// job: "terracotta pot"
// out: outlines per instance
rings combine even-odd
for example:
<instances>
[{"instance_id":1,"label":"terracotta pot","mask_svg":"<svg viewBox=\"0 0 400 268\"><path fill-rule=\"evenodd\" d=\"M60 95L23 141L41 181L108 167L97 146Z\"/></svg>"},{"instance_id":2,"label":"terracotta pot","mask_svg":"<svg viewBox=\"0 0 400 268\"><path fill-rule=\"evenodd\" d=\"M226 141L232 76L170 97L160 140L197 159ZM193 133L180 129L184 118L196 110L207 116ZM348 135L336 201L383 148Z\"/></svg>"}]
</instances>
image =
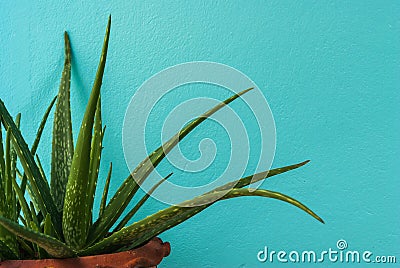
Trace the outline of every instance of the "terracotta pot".
<instances>
[{"instance_id":1,"label":"terracotta pot","mask_svg":"<svg viewBox=\"0 0 400 268\"><path fill-rule=\"evenodd\" d=\"M128 251L110 254L81 257L66 259L54 259L32 260L9 260L0 262L0 267L3 268L46 268L77 268L81 267L88 268L121 268L119 267L132 268L155 267L161 262L163 258L169 255L170 251L170 244L167 242L164 243L160 238L154 238L150 241L141 247Z\"/></svg>"}]
</instances>

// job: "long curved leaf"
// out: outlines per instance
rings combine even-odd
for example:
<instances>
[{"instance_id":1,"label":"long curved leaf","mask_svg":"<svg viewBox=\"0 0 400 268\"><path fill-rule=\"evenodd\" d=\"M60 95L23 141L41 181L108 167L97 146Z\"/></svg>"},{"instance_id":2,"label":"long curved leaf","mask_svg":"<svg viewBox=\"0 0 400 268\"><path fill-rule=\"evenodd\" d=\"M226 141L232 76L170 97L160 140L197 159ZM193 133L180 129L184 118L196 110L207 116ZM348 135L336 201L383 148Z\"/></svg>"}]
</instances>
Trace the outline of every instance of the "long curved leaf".
<instances>
[{"instance_id":1,"label":"long curved leaf","mask_svg":"<svg viewBox=\"0 0 400 268\"><path fill-rule=\"evenodd\" d=\"M235 188L242 188L259 181L277 175L296 169L310 162L310 160L307 160L300 163L287 166L273 169L262 172L242 178L238 180L231 182L216 188L210 192L222 191L226 191Z\"/></svg>"},{"instance_id":2,"label":"long curved leaf","mask_svg":"<svg viewBox=\"0 0 400 268\"><path fill-rule=\"evenodd\" d=\"M45 126L49 115L51 111L51 110L55 103L57 99L57 96L55 96L47 108L42 118L41 122L37 131L36 136L31 148L31 152L33 155L36 154L37 149Z\"/></svg>"},{"instance_id":3,"label":"long curved leaf","mask_svg":"<svg viewBox=\"0 0 400 268\"><path fill-rule=\"evenodd\" d=\"M124 181L110 201L103 213L93 225L90 231L88 239L88 244L92 244L105 235L118 219L126 208L141 184L168 153L188 134L206 119L219 110L242 95L253 89L254 88L249 88L232 96L214 107L203 114L184 127L175 135L153 152L138 165L135 169Z\"/></svg>"},{"instance_id":4,"label":"long curved leaf","mask_svg":"<svg viewBox=\"0 0 400 268\"><path fill-rule=\"evenodd\" d=\"M104 210L104 209L106 206L107 199L109 188L111 178L112 170L112 162L111 162L109 167L109 171L106 180L105 185L103 191L102 197L100 205L99 213L99 217L103 214Z\"/></svg>"},{"instance_id":5,"label":"long curved leaf","mask_svg":"<svg viewBox=\"0 0 400 268\"><path fill-rule=\"evenodd\" d=\"M182 203L177 206L172 206L166 209L160 211L115 233L96 244L81 252L80 255L100 254L133 248L142 244L157 235L177 225L200 212L218 201L243 196L257 196L277 199L293 205L301 209L323 223L323 220L307 207L298 201L286 195L276 192L266 190L246 189L233 189L219 199L221 192L216 192L210 193ZM203 204L209 202L211 203L205 204Z\"/></svg>"},{"instance_id":6,"label":"long curved leaf","mask_svg":"<svg viewBox=\"0 0 400 268\"><path fill-rule=\"evenodd\" d=\"M23 215L24 213L24 218L28 224L31 220L32 222L32 214L24 196L20 188L14 179L13 182L12 180L14 190L17 195L19 203L22 209Z\"/></svg>"},{"instance_id":7,"label":"long curved leaf","mask_svg":"<svg viewBox=\"0 0 400 268\"><path fill-rule=\"evenodd\" d=\"M63 231L66 242L75 249L80 249L85 245L87 237L89 223L91 219L90 210L87 203L87 196L91 145L92 133L96 108L99 97L106 60L111 22L111 15L109 19L104 40L103 48L96 76L86 109L82 122L77 141L67 185L63 213Z\"/></svg>"},{"instance_id":8,"label":"long curved leaf","mask_svg":"<svg viewBox=\"0 0 400 268\"><path fill-rule=\"evenodd\" d=\"M1 119L0 121L0 178L1 176L2 180L0 180L0 187L5 187L4 185L5 175L6 177L5 170L5 166L4 151L3 142L2 129L3 129L2 125L2 121ZM1 116L0 115L0 120L1 118Z\"/></svg>"},{"instance_id":9,"label":"long curved leaf","mask_svg":"<svg viewBox=\"0 0 400 268\"><path fill-rule=\"evenodd\" d=\"M65 258L72 257L76 256L76 253L66 245L58 240L52 237L29 229L7 219L1 216L0 217L0 224L11 232L20 237L38 245L49 253L52 257L57 258Z\"/></svg>"},{"instance_id":10,"label":"long curved leaf","mask_svg":"<svg viewBox=\"0 0 400 268\"><path fill-rule=\"evenodd\" d=\"M89 174L89 181L87 195L87 200L86 202L89 208L90 212L90 219L91 219L89 223L92 224L93 212L93 206L98 177L101 157L102 149L102 143L105 130L105 126L102 130L101 111L101 99L100 95L98 100L95 114L95 118L93 130L93 135L91 145L90 159Z\"/></svg>"},{"instance_id":11,"label":"long curved leaf","mask_svg":"<svg viewBox=\"0 0 400 268\"><path fill-rule=\"evenodd\" d=\"M59 88L58 95L54 117L53 130L52 150L51 169L51 192L57 207L60 212L63 208L65 193L73 155L74 153L72 130L72 126L70 104L70 90L71 68L71 51L69 39L67 32L64 33L65 49L65 54L64 67Z\"/></svg>"}]
</instances>

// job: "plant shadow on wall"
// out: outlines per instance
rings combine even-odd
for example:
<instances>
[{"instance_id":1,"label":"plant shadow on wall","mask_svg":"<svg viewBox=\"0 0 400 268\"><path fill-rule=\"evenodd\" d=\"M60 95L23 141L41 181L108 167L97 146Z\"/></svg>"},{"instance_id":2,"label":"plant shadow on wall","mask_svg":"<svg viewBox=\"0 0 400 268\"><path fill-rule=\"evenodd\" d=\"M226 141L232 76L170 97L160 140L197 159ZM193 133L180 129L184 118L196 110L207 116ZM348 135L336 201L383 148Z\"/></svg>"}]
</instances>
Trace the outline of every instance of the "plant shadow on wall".
<instances>
[{"instance_id":1,"label":"plant shadow on wall","mask_svg":"<svg viewBox=\"0 0 400 268\"><path fill-rule=\"evenodd\" d=\"M5 140L1 134L0 153L0 260L58 258L70 258L127 251L143 245L159 234L177 225L205 209L218 201L243 196L257 196L277 199L293 205L303 210L321 222L324 221L303 204L284 194L267 190L246 188L250 184L304 166L308 161L251 175L226 184L193 199L164 209L128 226L129 221L161 183L168 179L169 175L154 186L149 192L145 194L133 208L128 211L128 205L150 173L171 150L176 145L195 128L213 114L252 89L247 89L227 99L186 125L174 136L144 159L124 181L107 204L112 168L111 164L106 180L98 215L93 215L94 199L102 150L102 142L105 132L101 117L101 101L100 92L106 60L111 21L111 16L108 23L99 65L76 143L74 148L72 133L70 101L71 51L67 33L65 33L65 62L58 94L50 104L45 113L32 146L29 148L19 129L20 121L20 113L13 119L1 100L0 104L1 128L5 133ZM53 127L51 166L51 173L46 175L42 168L39 157L36 153L44 126L54 104L56 104ZM120 216L127 210L126 217ZM50 185L46 178L50 176ZM30 199L25 198L26 191Z\"/></svg>"}]
</instances>

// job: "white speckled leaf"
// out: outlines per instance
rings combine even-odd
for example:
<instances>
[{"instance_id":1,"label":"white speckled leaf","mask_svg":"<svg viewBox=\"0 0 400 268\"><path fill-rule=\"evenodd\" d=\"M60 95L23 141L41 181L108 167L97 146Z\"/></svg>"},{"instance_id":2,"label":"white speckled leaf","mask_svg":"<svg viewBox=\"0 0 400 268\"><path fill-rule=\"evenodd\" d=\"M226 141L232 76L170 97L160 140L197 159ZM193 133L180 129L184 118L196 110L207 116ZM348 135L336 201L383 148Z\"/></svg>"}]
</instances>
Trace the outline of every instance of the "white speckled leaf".
<instances>
[{"instance_id":1,"label":"white speckled leaf","mask_svg":"<svg viewBox=\"0 0 400 268\"><path fill-rule=\"evenodd\" d=\"M78 254L83 255L99 254L125 250L136 247L142 244L157 235L177 225L200 212L215 203L221 200L245 196L257 196L277 199L291 204L303 210L318 220L323 222L321 218L300 202L290 197L280 193L266 190L246 189L233 189L221 198L216 200L220 196L221 192L215 192L204 195L182 203L177 206L172 206L166 209L160 211L144 219L124 228ZM204 205L209 199L210 203Z\"/></svg>"},{"instance_id":2,"label":"white speckled leaf","mask_svg":"<svg viewBox=\"0 0 400 268\"><path fill-rule=\"evenodd\" d=\"M99 98L96 109L94 125L93 130L93 135L91 145L90 160L89 175L88 196L87 203L90 210L91 219L90 224L92 223L93 204L94 200L97 183L99 171L101 157L102 147L102 143L104 135L105 129L102 128L101 113L101 96Z\"/></svg>"},{"instance_id":3,"label":"white speckled leaf","mask_svg":"<svg viewBox=\"0 0 400 268\"><path fill-rule=\"evenodd\" d=\"M65 44L65 56L64 67L62 75L57 100L55 112L54 116L52 150L51 169L51 192L58 210L61 211L63 207L66 187L70 170L71 163L74 151L73 146L72 128L70 104L70 90L71 68L71 52L68 34L65 32L64 36Z\"/></svg>"}]
</instances>

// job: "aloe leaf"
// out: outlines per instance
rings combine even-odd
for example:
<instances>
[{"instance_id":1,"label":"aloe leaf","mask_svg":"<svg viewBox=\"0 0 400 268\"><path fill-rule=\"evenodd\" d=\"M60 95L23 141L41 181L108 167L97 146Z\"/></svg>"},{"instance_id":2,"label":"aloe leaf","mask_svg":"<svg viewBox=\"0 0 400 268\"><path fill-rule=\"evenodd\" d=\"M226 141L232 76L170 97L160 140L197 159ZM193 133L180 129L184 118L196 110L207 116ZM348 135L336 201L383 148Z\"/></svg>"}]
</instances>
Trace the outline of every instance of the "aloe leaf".
<instances>
[{"instance_id":1,"label":"aloe leaf","mask_svg":"<svg viewBox=\"0 0 400 268\"><path fill-rule=\"evenodd\" d=\"M35 211L40 211L40 208L38 204L37 197L36 197L30 184L28 182L27 187L27 191L31 201L30 201L35 209ZM31 208L32 214L33 217L33 211Z\"/></svg>"},{"instance_id":2,"label":"aloe leaf","mask_svg":"<svg viewBox=\"0 0 400 268\"><path fill-rule=\"evenodd\" d=\"M0 114L4 125L9 128L12 134L12 140L17 152L17 154L23 167L34 193L38 198L38 204L42 213L46 214L49 213L51 214L53 224L60 235L61 233L61 217L55 205L52 197L50 193L50 189L47 181L43 179L31 153L26 143L17 127L13 121L3 102L0 99Z\"/></svg>"},{"instance_id":3,"label":"aloe leaf","mask_svg":"<svg viewBox=\"0 0 400 268\"><path fill-rule=\"evenodd\" d=\"M218 201L233 198L244 196L258 196L276 199L289 203L301 209L323 223L322 219L307 207L298 201L286 195L276 192L266 190L248 189L233 189L219 199L222 193L218 192L210 193L184 202L177 206L172 206L147 217L142 220L124 228L83 251L82 255L100 254L105 253L123 250L139 246L153 237L177 225L200 212Z\"/></svg>"},{"instance_id":4,"label":"aloe leaf","mask_svg":"<svg viewBox=\"0 0 400 268\"><path fill-rule=\"evenodd\" d=\"M75 249L79 249L84 246L87 238L87 228L91 219L90 210L87 203L88 178L89 174L91 143L93 125L96 108L99 97L106 60L111 22L111 17L110 15L107 27L101 56L95 80L86 109L78 137L67 185L63 213L63 231L66 242Z\"/></svg>"},{"instance_id":5,"label":"aloe leaf","mask_svg":"<svg viewBox=\"0 0 400 268\"><path fill-rule=\"evenodd\" d=\"M239 180L228 183L215 189L209 193L213 192L230 190L234 188L241 188L264 179L298 168L308 163L309 160L296 164L287 166L269 170L249 176L243 178ZM153 192L166 178L161 181L153 187L125 217L116 227L113 232L118 231L123 228L126 224L132 217L137 211L140 207L147 199Z\"/></svg>"},{"instance_id":6,"label":"aloe leaf","mask_svg":"<svg viewBox=\"0 0 400 268\"><path fill-rule=\"evenodd\" d=\"M0 126L0 174L0 215L4 215L6 214L8 210L6 198L5 184L6 180L5 168L4 155L3 145L2 136L2 128L0 123Z\"/></svg>"},{"instance_id":7,"label":"aloe leaf","mask_svg":"<svg viewBox=\"0 0 400 268\"><path fill-rule=\"evenodd\" d=\"M103 191L102 197L100 205L99 213L99 217L103 214L104 208L105 208L108 194L110 182L112 171L112 163L110 163L109 171L106 180L105 185Z\"/></svg>"},{"instance_id":8,"label":"aloe leaf","mask_svg":"<svg viewBox=\"0 0 400 268\"><path fill-rule=\"evenodd\" d=\"M11 188L13 188L12 184L14 183L16 179L16 175L17 155L16 150L13 145L11 145L10 150L10 170ZM10 207L10 214L12 214L12 218L15 222L18 218L19 212L17 205L17 202L15 193L13 191L9 194L11 194ZM15 123L18 129L20 128L21 113L18 113L15 120Z\"/></svg>"},{"instance_id":9,"label":"aloe leaf","mask_svg":"<svg viewBox=\"0 0 400 268\"><path fill-rule=\"evenodd\" d=\"M101 155L102 149L102 143L104 135L105 129L106 128L102 129L101 112L101 98L100 95L98 100L95 114L95 118L93 130L93 135L91 145L90 159L89 176L89 182L87 194L87 198L88 198L86 202L88 206L90 211L91 219L90 224L92 224L93 205L97 183L100 164Z\"/></svg>"},{"instance_id":10,"label":"aloe leaf","mask_svg":"<svg viewBox=\"0 0 400 268\"><path fill-rule=\"evenodd\" d=\"M31 221L32 221L32 214L24 196L20 188L14 179L13 181L12 179L12 183L15 193L17 194L18 200L23 212L25 221L28 223Z\"/></svg>"},{"instance_id":11,"label":"aloe leaf","mask_svg":"<svg viewBox=\"0 0 400 268\"><path fill-rule=\"evenodd\" d=\"M1 120L0 121L0 215L7 216L8 214L8 206L6 198L6 182L7 178L6 177L5 164L4 157L5 157L3 145L2 131L2 127ZM1 239L1 232L2 228L0 226L0 241Z\"/></svg>"},{"instance_id":12,"label":"aloe leaf","mask_svg":"<svg viewBox=\"0 0 400 268\"><path fill-rule=\"evenodd\" d=\"M20 187L23 193L25 193L27 181L27 177L26 175L22 175L24 176L22 177Z\"/></svg>"},{"instance_id":13,"label":"aloe leaf","mask_svg":"<svg viewBox=\"0 0 400 268\"><path fill-rule=\"evenodd\" d=\"M35 155L37 164L40 172L42 176L46 181L47 179L45 173L40 160L39 156L37 154Z\"/></svg>"},{"instance_id":14,"label":"aloe leaf","mask_svg":"<svg viewBox=\"0 0 400 268\"><path fill-rule=\"evenodd\" d=\"M5 187L4 183L6 174L5 173L5 169L4 152L3 142L2 131L2 123L0 119L0 175L2 179L0 182L1 186ZM0 118L1 119L1 115Z\"/></svg>"},{"instance_id":15,"label":"aloe leaf","mask_svg":"<svg viewBox=\"0 0 400 268\"><path fill-rule=\"evenodd\" d=\"M56 239L52 237L29 229L7 219L1 216L0 217L0 224L14 234L33 243L35 243L48 252L52 257L57 258L64 258L73 257L77 255L73 250L63 243Z\"/></svg>"},{"instance_id":16,"label":"aloe leaf","mask_svg":"<svg viewBox=\"0 0 400 268\"><path fill-rule=\"evenodd\" d=\"M173 174L174 173L171 173L162 179L151 188L140 200L134 207L123 219L117 226L113 231L113 233L118 231L122 229L136 213L143 205L157 188Z\"/></svg>"},{"instance_id":17,"label":"aloe leaf","mask_svg":"<svg viewBox=\"0 0 400 268\"><path fill-rule=\"evenodd\" d=\"M33 202L31 201L29 205L30 207L32 219L33 223L37 226L41 225L39 223L39 219L38 219L36 210ZM46 218L48 214L49 215L48 213L46 216Z\"/></svg>"},{"instance_id":18,"label":"aloe leaf","mask_svg":"<svg viewBox=\"0 0 400 268\"><path fill-rule=\"evenodd\" d=\"M69 39L67 32L64 33L65 46L65 53L64 68L62 74L58 95L54 117L53 130L52 152L51 169L51 192L58 210L61 211L63 207L67 182L70 170L72 159L74 152L72 132L72 126L70 104L70 90L71 68L71 51Z\"/></svg>"},{"instance_id":19,"label":"aloe leaf","mask_svg":"<svg viewBox=\"0 0 400 268\"><path fill-rule=\"evenodd\" d=\"M253 89L252 87L236 94L217 105L200 116L181 129L178 133L171 138L165 143L153 152L138 165L135 169L125 180L119 188L106 207L102 215L93 225L89 234L88 244L92 244L105 235L118 219L126 208L136 192L144 181L152 171L171 150L188 134L206 119L219 110L242 95Z\"/></svg>"},{"instance_id":20,"label":"aloe leaf","mask_svg":"<svg viewBox=\"0 0 400 268\"><path fill-rule=\"evenodd\" d=\"M55 96L47 108L44 115L43 116L41 122L37 131L36 136L31 148L31 152L33 155L36 154L37 149L47 120L52 108L54 105L57 99L57 96Z\"/></svg>"},{"instance_id":21,"label":"aloe leaf","mask_svg":"<svg viewBox=\"0 0 400 268\"><path fill-rule=\"evenodd\" d=\"M49 215L46 215L44 223L44 234L45 234L49 236L54 236L54 229L52 225L51 218L50 219Z\"/></svg>"},{"instance_id":22,"label":"aloe leaf","mask_svg":"<svg viewBox=\"0 0 400 268\"><path fill-rule=\"evenodd\" d=\"M296 169L310 162L310 160L307 160L300 163L283 167L273 169L262 172L242 178L238 180L231 182L216 188L213 190L209 192L224 191L229 190L235 188L242 188L259 181L277 175Z\"/></svg>"},{"instance_id":23,"label":"aloe leaf","mask_svg":"<svg viewBox=\"0 0 400 268\"><path fill-rule=\"evenodd\" d=\"M13 180L16 178L16 172L17 156L15 148L11 144L10 151L10 175ZM15 123L18 129L20 128L20 123L21 115L22 114L18 113L15 120Z\"/></svg>"},{"instance_id":24,"label":"aloe leaf","mask_svg":"<svg viewBox=\"0 0 400 268\"><path fill-rule=\"evenodd\" d=\"M43 232L44 234L49 236L54 237L54 229L52 225L51 219L49 215L46 215L45 219L44 220Z\"/></svg>"},{"instance_id":25,"label":"aloe leaf","mask_svg":"<svg viewBox=\"0 0 400 268\"><path fill-rule=\"evenodd\" d=\"M5 190L6 200L8 207L8 218L14 220L13 216L14 214L12 208L12 198L14 194L12 189L11 162L11 132L10 128L8 128L6 134L6 141L5 162L5 169L6 173L5 180Z\"/></svg>"}]
</instances>

